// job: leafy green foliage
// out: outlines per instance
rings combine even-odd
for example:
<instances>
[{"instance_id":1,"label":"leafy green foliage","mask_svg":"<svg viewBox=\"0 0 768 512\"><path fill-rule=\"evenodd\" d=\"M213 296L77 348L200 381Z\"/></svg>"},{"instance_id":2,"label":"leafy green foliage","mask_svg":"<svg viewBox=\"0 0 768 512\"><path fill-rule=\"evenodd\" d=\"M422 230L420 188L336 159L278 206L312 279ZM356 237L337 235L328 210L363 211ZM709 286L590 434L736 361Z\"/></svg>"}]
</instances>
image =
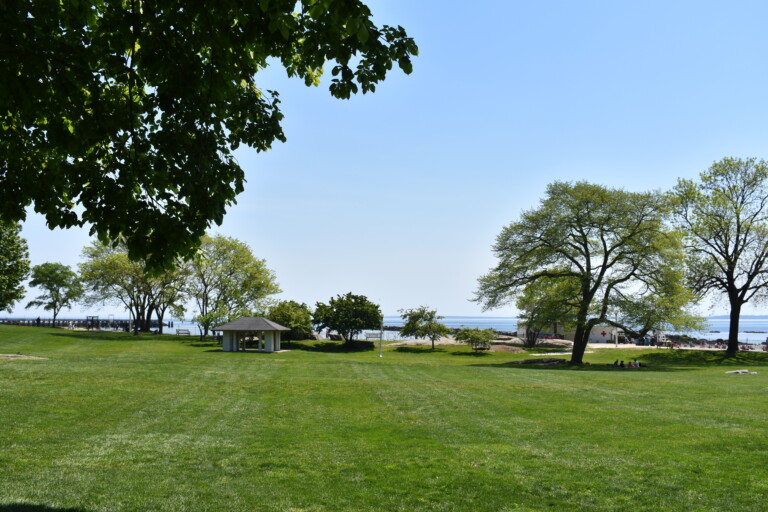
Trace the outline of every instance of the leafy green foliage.
<instances>
[{"instance_id":1,"label":"leafy green foliage","mask_svg":"<svg viewBox=\"0 0 768 512\"><path fill-rule=\"evenodd\" d=\"M45 292L27 304L26 308L43 306L46 311L52 311L54 323L62 308L71 308L74 303L83 296L83 288L76 273L68 266L58 263L47 262L33 267L29 284Z\"/></svg>"},{"instance_id":2,"label":"leafy green foliage","mask_svg":"<svg viewBox=\"0 0 768 512\"><path fill-rule=\"evenodd\" d=\"M581 364L591 328L595 325L608 320L608 312L615 299L665 293L668 289L665 281L674 273L660 270L677 268L683 262L679 237L665 227L663 220L666 206L663 196L656 193L634 193L582 182L576 183L554 182L548 186L546 197L542 199L539 208L524 212L520 220L507 226L498 237L493 249L499 261L497 266L479 280L479 288L475 299L488 309L513 301L530 283L542 280L549 282L564 280L574 284L576 292L569 300L575 309L575 338L571 362Z\"/></svg>"},{"instance_id":3,"label":"leafy green foliage","mask_svg":"<svg viewBox=\"0 0 768 512\"><path fill-rule=\"evenodd\" d=\"M724 158L702 173L699 182L681 179L670 195L677 225L684 232L689 285L698 294L718 294L727 296L730 308L730 322L728 352L734 355L738 350L738 326L742 306L750 300L764 298L768 289L768 162L749 159Z\"/></svg>"},{"instance_id":4,"label":"leafy green foliage","mask_svg":"<svg viewBox=\"0 0 768 512\"><path fill-rule=\"evenodd\" d=\"M198 310L195 320L200 326L201 334L206 337L211 327L243 315L249 315L252 310L265 310L269 304L268 296L281 292L273 271L267 268L265 260L256 258L247 244L237 239L220 235L211 236L205 235L201 240L201 246L198 252L190 262L190 292L194 297Z\"/></svg>"},{"instance_id":5,"label":"leafy green foliage","mask_svg":"<svg viewBox=\"0 0 768 512\"><path fill-rule=\"evenodd\" d=\"M663 266L658 269L660 279L655 293L641 294L618 294L612 300L606 322L621 328L634 338L641 338L654 329L669 331L691 331L704 330L708 324L705 319L690 312L690 308L698 301L698 297L686 286L684 271L680 266Z\"/></svg>"},{"instance_id":6,"label":"leafy green foliage","mask_svg":"<svg viewBox=\"0 0 768 512\"><path fill-rule=\"evenodd\" d=\"M309 338L312 334L312 314L309 308L306 304L293 301L281 301L270 308L267 318L279 324L289 328L292 330L282 334L284 340L304 340Z\"/></svg>"},{"instance_id":7,"label":"leafy green foliage","mask_svg":"<svg viewBox=\"0 0 768 512\"><path fill-rule=\"evenodd\" d=\"M30 266L28 250L26 241L20 236L21 226L15 223L0 222L0 310L11 311L13 305L24 297L24 289L23 282L29 274Z\"/></svg>"},{"instance_id":8,"label":"leafy green foliage","mask_svg":"<svg viewBox=\"0 0 768 512\"><path fill-rule=\"evenodd\" d=\"M474 351L482 350L486 350L490 349L492 340L493 340L495 335L492 329L466 328L462 329L456 334L455 339L468 344Z\"/></svg>"},{"instance_id":9,"label":"leafy green foliage","mask_svg":"<svg viewBox=\"0 0 768 512\"><path fill-rule=\"evenodd\" d=\"M143 266L140 261L131 261L125 249L120 247L114 247L97 241L84 248L82 254L84 261L79 264L80 278L85 290L84 304L91 306L107 303L123 305L129 312L134 319L134 332L138 333L140 325L146 316L146 311L150 293Z\"/></svg>"},{"instance_id":10,"label":"leafy green foliage","mask_svg":"<svg viewBox=\"0 0 768 512\"><path fill-rule=\"evenodd\" d=\"M404 321L404 324L400 331L401 336L413 336L419 338L427 338L431 340L433 350L434 350L436 341L443 337L448 335L451 331L447 326L438 321L444 317L437 315L437 311L428 309L427 306L421 306L414 309L399 310Z\"/></svg>"},{"instance_id":11,"label":"leafy green foliage","mask_svg":"<svg viewBox=\"0 0 768 512\"><path fill-rule=\"evenodd\" d=\"M365 329L376 329L380 327L383 319L379 306L371 302L364 295L355 295L350 292L345 295L340 295L335 298L331 298L328 304L317 302L313 317L313 324L319 329L332 329L344 337L345 342L350 342L361 332Z\"/></svg>"},{"instance_id":12,"label":"leafy green foliage","mask_svg":"<svg viewBox=\"0 0 768 512\"><path fill-rule=\"evenodd\" d=\"M578 303L579 281L575 279L549 279L543 278L526 284L517 298L516 304L525 325L525 335L524 342L525 346L531 348L535 346L542 330L551 327L557 332L562 333L575 323L575 319Z\"/></svg>"},{"instance_id":13,"label":"leafy green foliage","mask_svg":"<svg viewBox=\"0 0 768 512\"><path fill-rule=\"evenodd\" d=\"M165 270L161 273L150 272L143 260L131 260L126 247L121 244L115 246L99 242L95 242L82 250L85 261L79 264L80 278L86 293L84 303L88 305L97 305L102 302L122 305L129 311L134 321L134 333L149 331L153 314L157 315L162 330L162 323L165 312L170 308L177 316L181 316L188 296L187 285L189 270L182 265Z\"/></svg>"},{"instance_id":14,"label":"leafy green foliage","mask_svg":"<svg viewBox=\"0 0 768 512\"><path fill-rule=\"evenodd\" d=\"M374 26L369 8L359 1L296 0L159 2L108 0L44 2L3 1L0 22L0 122L0 220L23 221L27 205L45 216L50 227L89 226L102 242L123 240L131 258L143 258L152 269L172 266L178 256L191 257L210 223L221 224L225 211L244 188L245 175L232 153L243 144L264 152L276 141L285 141L277 92L260 89L256 75L269 65L282 65L290 76L317 86L326 63L332 63L331 96L344 99L359 91L372 93L396 62L404 72L411 73L411 59L419 50L402 27Z\"/></svg>"}]
</instances>

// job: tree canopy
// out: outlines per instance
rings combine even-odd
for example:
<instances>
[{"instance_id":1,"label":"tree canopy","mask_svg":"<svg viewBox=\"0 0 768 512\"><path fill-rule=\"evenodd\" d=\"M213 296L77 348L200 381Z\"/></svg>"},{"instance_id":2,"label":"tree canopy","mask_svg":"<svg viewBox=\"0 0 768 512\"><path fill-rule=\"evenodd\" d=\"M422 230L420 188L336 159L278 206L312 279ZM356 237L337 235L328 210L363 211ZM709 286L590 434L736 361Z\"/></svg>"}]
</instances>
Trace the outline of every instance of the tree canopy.
<instances>
[{"instance_id":1,"label":"tree canopy","mask_svg":"<svg viewBox=\"0 0 768 512\"><path fill-rule=\"evenodd\" d=\"M221 223L226 209L244 188L245 175L232 153L242 144L265 152L276 140L285 141L277 92L259 88L257 73L273 63L284 67L288 75L317 86L326 63L332 63L331 96L344 99L357 92L372 92L396 63L409 74L418 48L402 27L375 26L370 9L358 0L182 1L108 0L41 2L4 1L0 18L0 115L0 220L11 222L22 220L30 203L54 227L89 226L102 242L122 240L132 259L143 258L151 268L170 266L177 256L191 257L210 223Z\"/></svg>"},{"instance_id":2,"label":"tree canopy","mask_svg":"<svg viewBox=\"0 0 768 512\"><path fill-rule=\"evenodd\" d=\"M313 323L320 329L328 328L337 332L344 337L345 342L350 342L361 332L365 329L377 329L381 327L383 319L379 306L368 300L366 296L352 294L351 292L331 299L328 304L317 302L313 317Z\"/></svg>"},{"instance_id":3,"label":"tree canopy","mask_svg":"<svg viewBox=\"0 0 768 512\"><path fill-rule=\"evenodd\" d=\"M23 282L29 274L30 264L27 243L20 235L21 227L16 223L9 223L0 221L0 310L11 311L14 304L25 296Z\"/></svg>"},{"instance_id":4,"label":"tree canopy","mask_svg":"<svg viewBox=\"0 0 768 512\"><path fill-rule=\"evenodd\" d=\"M30 285L38 288L44 292L28 303L26 308L42 306L47 311L52 311L54 323L60 311L64 308L70 308L83 294L83 289L77 274L68 266L58 263L47 262L33 267L31 276Z\"/></svg>"},{"instance_id":5,"label":"tree canopy","mask_svg":"<svg viewBox=\"0 0 768 512\"><path fill-rule=\"evenodd\" d=\"M281 292L273 271L268 268L265 260L257 258L247 244L235 238L218 235L212 236L205 235L201 240L201 247L190 263L190 293L194 298L198 311L195 321L200 325L201 335L206 336L211 327L243 315L249 315L255 310L264 311L269 306L268 297Z\"/></svg>"},{"instance_id":6,"label":"tree canopy","mask_svg":"<svg viewBox=\"0 0 768 512\"><path fill-rule=\"evenodd\" d=\"M669 331L691 331L704 330L707 322L701 317L690 312L691 307L700 299L686 284L684 268L680 265L660 267L657 272L665 274L660 275L652 293L630 294L620 294L612 298L606 322L621 328L625 333L635 338L642 338L651 331L657 329Z\"/></svg>"},{"instance_id":7,"label":"tree canopy","mask_svg":"<svg viewBox=\"0 0 768 512\"><path fill-rule=\"evenodd\" d=\"M152 316L156 314L159 325L159 331L162 332L162 322L165 313L170 307L179 317L184 309L184 303L187 299L186 282L188 271L185 267L178 265L161 273L149 272L146 263L142 260L130 260L126 246L119 244L114 246L97 241L83 249L84 261L79 264L80 278L86 293L84 303L88 305L96 305L100 303L122 304L129 312L134 321L134 333L147 332L151 329Z\"/></svg>"},{"instance_id":8,"label":"tree canopy","mask_svg":"<svg viewBox=\"0 0 768 512\"><path fill-rule=\"evenodd\" d=\"M516 305L520 312L520 318L525 324L525 334L524 343L526 347L534 347L542 330L552 326L554 333L562 334L575 323L575 316L578 306L579 281L575 278L569 279L564 278L554 279L541 278L530 282L525 285L517 297Z\"/></svg>"},{"instance_id":9,"label":"tree canopy","mask_svg":"<svg viewBox=\"0 0 768 512\"><path fill-rule=\"evenodd\" d=\"M281 301L271 307L267 316L268 319L291 329L288 333L283 333L283 339L294 340L304 340L309 338L312 334L312 314L309 308L306 304L290 300L291 301Z\"/></svg>"},{"instance_id":10,"label":"tree canopy","mask_svg":"<svg viewBox=\"0 0 768 512\"><path fill-rule=\"evenodd\" d=\"M413 336L419 338L427 338L431 341L433 351L435 348L435 342L444 336L446 336L451 332L449 328L439 321L443 319L443 316L438 316L436 310L431 310L426 306L421 306L417 308L400 310L401 316L404 321L404 324L400 331L401 336Z\"/></svg>"},{"instance_id":11,"label":"tree canopy","mask_svg":"<svg viewBox=\"0 0 768 512\"><path fill-rule=\"evenodd\" d=\"M703 295L712 294L725 295L730 307L730 326L727 352L734 355L738 350L739 321L742 306L752 299L765 297L768 286L768 163L762 160L725 158L701 173L700 181L680 179L671 194L677 224L685 234L685 246L687 255L688 283L695 292Z\"/></svg>"},{"instance_id":12,"label":"tree canopy","mask_svg":"<svg viewBox=\"0 0 768 512\"><path fill-rule=\"evenodd\" d=\"M488 309L511 302L531 283L541 280L557 280L576 281L576 292L573 296L575 335L571 363L581 363L592 326L606 320L613 301L618 297L635 297L664 292L664 277L671 274L659 270L681 265L682 256L679 238L665 227L663 217L666 208L663 196L658 193L634 193L583 182L576 183L554 182L548 186L547 191L538 208L523 212L520 219L501 230L493 249L499 263L479 280L479 286L475 299Z\"/></svg>"},{"instance_id":13,"label":"tree canopy","mask_svg":"<svg viewBox=\"0 0 768 512\"><path fill-rule=\"evenodd\" d=\"M142 263L130 260L124 247L119 246L115 247L96 241L83 249L82 255L84 259L78 266L82 283L85 290L84 304L88 306L108 303L113 304L121 304L128 310L134 322L134 331L137 335L145 319L150 296L149 285L147 281Z\"/></svg>"},{"instance_id":14,"label":"tree canopy","mask_svg":"<svg viewBox=\"0 0 768 512\"><path fill-rule=\"evenodd\" d=\"M455 339L468 344L474 351L485 350L489 350L495 335L493 329L463 328L456 334Z\"/></svg>"}]
</instances>

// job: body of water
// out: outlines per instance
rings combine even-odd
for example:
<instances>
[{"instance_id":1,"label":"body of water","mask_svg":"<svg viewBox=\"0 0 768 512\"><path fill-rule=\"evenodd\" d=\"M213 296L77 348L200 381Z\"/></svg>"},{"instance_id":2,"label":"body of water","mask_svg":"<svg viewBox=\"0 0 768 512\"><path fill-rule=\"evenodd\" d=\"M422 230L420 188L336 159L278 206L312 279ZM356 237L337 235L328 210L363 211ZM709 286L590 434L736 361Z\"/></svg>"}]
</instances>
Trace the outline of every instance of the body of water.
<instances>
[{"instance_id":1,"label":"body of water","mask_svg":"<svg viewBox=\"0 0 768 512\"><path fill-rule=\"evenodd\" d=\"M504 331L515 332L517 328L518 317L491 317L469 316L446 316L440 321L450 328L479 328L483 329L490 328L499 331ZM387 326L401 326L404 324L403 319L399 316L384 316L384 324Z\"/></svg>"}]
</instances>

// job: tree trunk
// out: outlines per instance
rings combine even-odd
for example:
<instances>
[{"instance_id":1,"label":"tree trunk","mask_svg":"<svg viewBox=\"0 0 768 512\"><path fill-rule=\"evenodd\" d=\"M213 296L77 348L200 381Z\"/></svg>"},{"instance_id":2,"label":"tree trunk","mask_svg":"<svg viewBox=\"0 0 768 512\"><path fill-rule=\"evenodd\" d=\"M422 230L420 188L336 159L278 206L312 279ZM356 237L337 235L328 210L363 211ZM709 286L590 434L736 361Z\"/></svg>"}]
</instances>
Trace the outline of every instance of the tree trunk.
<instances>
[{"instance_id":1,"label":"tree trunk","mask_svg":"<svg viewBox=\"0 0 768 512\"><path fill-rule=\"evenodd\" d=\"M587 344L588 334L584 333L581 338L575 337L572 351L571 364L583 364L583 358Z\"/></svg>"},{"instance_id":2,"label":"tree trunk","mask_svg":"<svg viewBox=\"0 0 768 512\"><path fill-rule=\"evenodd\" d=\"M583 356L587 345L586 340L588 340L591 327L588 325L587 318L588 311L586 306L582 306L577 316L572 352L572 356L570 362L572 364L583 364Z\"/></svg>"},{"instance_id":3,"label":"tree trunk","mask_svg":"<svg viewBox=\"0 0 768 512\"><path fill-rule=\"evenodd\" d=\"M732 356L737 354L739 349L738 335L739 331L740 311L742 305L738 297L731 296L730 299L731 312L730 310L730 321L728 343L726 355Z\"/></svg>"},{"instance_id":4,"label":"tree trunk","mask_svg":"<svg viewBox=\"0 0 768 512\"><path fill-rule=\"evenodd\" d=\"M142 332L151 332L151 319L154 307L150 306L146 308L144 316L142 328Z\"/></svg>"},{"instance_id":5,"label":"tree trunk","mask_svg":"<svg viewBox=\"0 0 768 512\"><path fill-rule=\"evenodd\" d=\"M571 364L583 364L583 356L587 345L584 342L585 321L578 320L575 331L572 351ZM587 338L588 340L588 333Z\"/></svg>"},{"instance_id":6,"label":"tree trunk","mask_svg":"<svg viewBox=\"0 0 768 512\"><path fill-rule=\"evenodd\" d=\"M534 348L538 339L541 329L528 328L526 325L526 344L525 342L527 348Z\"/></svg>"},{"instance_id":7,"label":"tree trunk","mask_svg":"<svg viewBox=\"0 0 768 512\"><path fill-rule=\"evenodd\" d=\"M165 310L160 308L157 308L155 312L158 319L158 332L159 334L163 334L163 321Z\"/></svg>"},{"instance_id":8,"label":"tree trunk","mask_svg":"<svg viewBox=\"0 0 768 512\"><path fill-rule=\"evenodd\" d=\"M138 309L132 314L133 318L133 330L134 336L138 336L139 334L139 324L138 313Z\"/></svg>"}]
</instances>

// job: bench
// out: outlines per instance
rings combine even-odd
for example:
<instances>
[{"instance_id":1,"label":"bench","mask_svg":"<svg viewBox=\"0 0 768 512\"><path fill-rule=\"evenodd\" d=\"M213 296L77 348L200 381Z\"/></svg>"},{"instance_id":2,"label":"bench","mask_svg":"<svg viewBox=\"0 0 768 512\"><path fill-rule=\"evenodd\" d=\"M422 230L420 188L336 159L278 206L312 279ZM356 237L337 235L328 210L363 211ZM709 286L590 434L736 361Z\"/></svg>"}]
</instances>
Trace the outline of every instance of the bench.
<instances>
[{"instance_id":1,"label":"bench","mask_svg":"<svg viewBox=\"0 0 768 512\"><path fill-rule=\"evenodd\" d=\"M189 329L176 329L176 335L191 335L191 333Z\"/></svg>"}]
</instances>

